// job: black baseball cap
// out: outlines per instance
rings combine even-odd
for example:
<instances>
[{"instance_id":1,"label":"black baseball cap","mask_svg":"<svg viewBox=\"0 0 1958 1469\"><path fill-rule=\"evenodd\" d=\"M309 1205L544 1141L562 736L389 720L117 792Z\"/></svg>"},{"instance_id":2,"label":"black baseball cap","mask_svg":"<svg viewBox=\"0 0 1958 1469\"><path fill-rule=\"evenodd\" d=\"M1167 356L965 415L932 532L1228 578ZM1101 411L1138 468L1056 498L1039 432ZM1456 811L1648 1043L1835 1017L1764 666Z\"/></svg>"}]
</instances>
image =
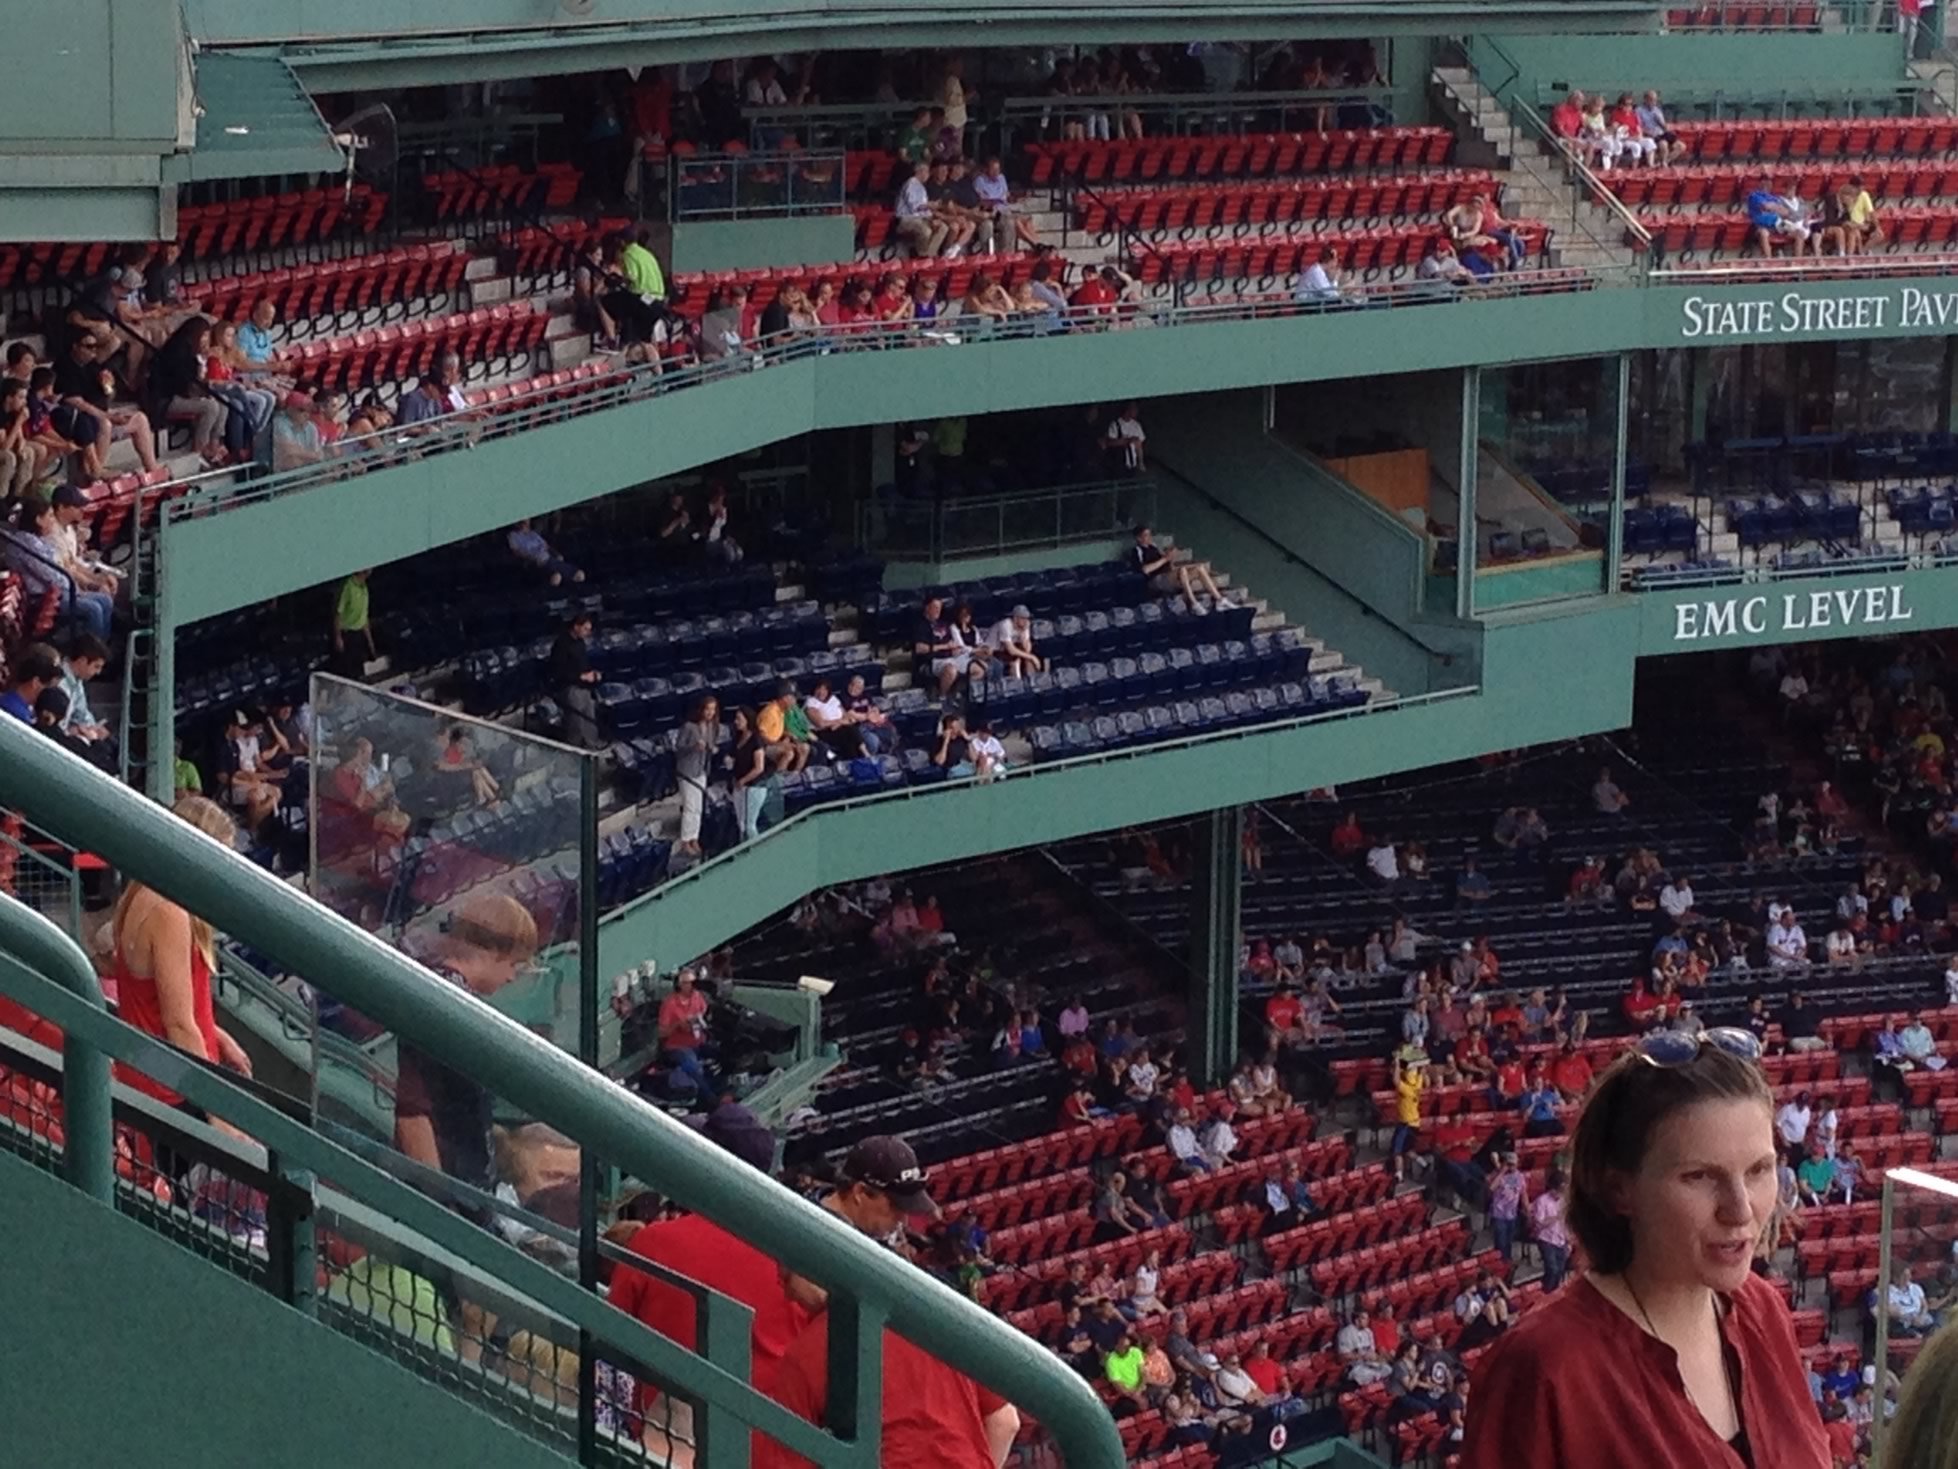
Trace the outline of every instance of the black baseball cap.
<instances>
[{"instance_id":1,"label":"black baseball cap","mask_svg":"<svg viewBox=\"0 0 1958 1469\"><path fill-rule=\"evenodd\" d=\"M846 1183L862 1183L886 1193L897 1207L907 1214L936 1217L939 1211L929 1192L927 1174L912 1148L901 1139L893 1136L871 1136L853 1147L843 1162L840 1174Z\"/></svg>"},{"instance_id":2,"label":"black baseball cap","mask_svg":"<svg viewBox=\"0 0 1958 1469\"><path fill-rule=\"evenodd\" d=\"M89 504L88 498L81 489L71 484L65 483L56 488L52 496L52 503L57 508L84 508Z\"/></svg>"}]
</instances>

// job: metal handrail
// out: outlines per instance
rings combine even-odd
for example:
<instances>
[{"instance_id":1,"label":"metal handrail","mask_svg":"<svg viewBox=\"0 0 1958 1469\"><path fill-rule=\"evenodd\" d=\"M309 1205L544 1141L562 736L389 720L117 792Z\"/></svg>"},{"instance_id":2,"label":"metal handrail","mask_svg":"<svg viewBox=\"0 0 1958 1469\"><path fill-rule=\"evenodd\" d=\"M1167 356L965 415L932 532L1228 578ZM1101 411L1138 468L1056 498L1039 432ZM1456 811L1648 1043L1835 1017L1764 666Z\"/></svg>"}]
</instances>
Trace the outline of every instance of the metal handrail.
<instances>
[{"instance_id":1,"label":"metal handrail","mask_svg":"<svg viewBox=\"0 0 1958 1469\"><path fill-rule=\"evenodd\" d=\"M950 554L995 554L1031 546L1053 546L1117 535L1152 517L1152 510L1135 508L1145 500L1153 500L1154 482L1145 476L1088 481L980 497L923 500L865 501L858 506L858 541L869 550L899 555L913 547L891 543L888 531L889 521L929 517L927 551L934 562ZM1115 508L1105 527L1090 534L1065 535L1061 524L1067 505L1087 502L1097 497L1107 497ZM1010 539L1003 528L1008 513L1052 503L1055 525L1053 534ZM946 525L951 518L979 518L991 510L998 518L999 532L985 544L952 544ZM1125 491L1129 494L1130 514L1120 512Z\"/></svg>"},{"instance_id":2,"label":"metal handrail","mask_svg":"<svg viewBox=\"0 0 1958 1469\"><path fill-rule=\"evenodd\" d=\"M67 1035L61 1093L65 1129L64 1174L75 1187L100 1202L109 1203L114 1196L116 1155L111 1107L109 1053L89 1037ZM0 896L0 991L19 1001L13 983L29 979L71 1001L76 1008L107 1020L107 1003L96 971L76 942L43 916L10 895ZM66 754L28 732L9 730L0 740L41 743L48 752Z\"/></svg>"},{"instance_id":3,"label":"metal handrail","mask_svg":"<svg viewBox=\"0 0 1958 1469\"><path fill-rule=\"evenodd\" d=\"M1763 260L1751 257L1717 265L1654 267L1648 274L1648 283L1655 285L1733 284L1739 282L1790 280L1813 283L1819 279L1832 280L1879 279L1898 276L1958 276L1958 251L1894 256L1869 255L1828 257L1804 262L1786 259Z\"/></svg>"},{"instance_id":4,"label":"metal handrail","mask_svg":"<svg viewBox=\"0 0 1958 1469\"><path fill-rule=\"evenodd\" d=\"M1359 718L1388 718L1395 714L1481 693L1477 683L1420 694L1401 696L1390 702L1368 704L1157 741L1121 750L1099 752L1042 762L1014 772L1008 779L1018 782L1055 780L1073 772L1147 758L1182 749L1222 750L1238 741ZM780 834L843 811L930 799L944 792L965 790L977 786L977 776L950 779L819 804L793 815L755 837L696 866L600 916L601 940L606 927L626 920L642 908L691 891L692 885L734 864ZM0 795L4 795L5 781L0 777Z\"/></svg>"},{"instance_id":5,"label":"metal handrail","mask_svg":"<svg viewBox=\"0 0 1958 1469\"><path fill-rule=\"evenodd\" d=\"M1813 565L1777 567L1765 563L1719 568L1683 568L1675 574L1664 567L1625 569L1620 578L1621 589L1643 593L1716 586L1728 586L1873 575L1904 570L1931 570L1958 566L1958 552L1904 552L1872 553Z\"/></svg>"},{"instance_id":6,"label":"metal handrail","mask_svg":"<svg viewBox=\"0 0 1958 1469\"><path fill-rule=\"evenodd\" d=\"M332 458L284 472L244 480L232 469L207 471L145 492L162 498L162 515L173 523L340 482L354 474L475 447L485 440L716 381L742 377L756 369L856 350L958 346L1037 340L1066 332L1138 327L1185 327L1211 323L1344 314L1357 303L1299 300L1287 294L1227 297L1167 306L1146 300L1113 307L1081 307L1025 313L1006 318L957 316L786 332L765 340L753 350L672 370L650 364L619 368L583 384L540 386L468 412L409 427L398 426L338 441ZM1604 269L1570 268L1519 272L1483 290L1437 291L1427 282L1400 282L1368 288L1361 299L1368 307L1440 307L1526 295L1559 294L1632 278L1629 266Z\"/></svg>"},{"instance_id":7,"label":"metal handrail","mask_svg":"<svg viewBox=\"0 0 1958 1469\"><path fill-rule=\"evenodd\" d=\"M830 1311L831 1402L856 1405L848 1441L812 1430L701 1359L606 1317L607 1334L633 1342L633 1353L664 1369L682 1368L699 1395L826 1465L875 1461L883 1324L1028 1410L1055 1437L1072 1469L1120 1469L1126 1458L1108 1410L1078 1375L1025 1336L758 1171L727 1168L725 1154L704 1138L426 969L25 727L0 728L0 799L72 845L99 852L127 874L298 971L333 975L336 994L443 1063L471 1075L494 1077L498 1094L609 1162L644 1180L844 1298ZM213 1083L227 1093L210 1104L255 1129L287 1122L269 1108L245 1118L229 1099L233 1089L182 1054L133 1032L124 1035L99 1011L43 985L49 1018L135 1059L144 1071L180 1092ZM91 1094L106 1113L108 1088L105 1074Z\"/></svg>"},{"instance_id":8,"label":"metal handrail","mask_svg":"<svg viewBox=\"0 0 1958 1469\"><path fill-rule=\"evenodd\" d=\"M1639 246L1641 268L1650 266L1654 237L1601 177L1566 147L1535 109L1519 97L1509 104L1514 111L1519 111L1540 144L1548 145L1551 153L1583 186L1579 199L1597 203L1616 216ZM1605 249L1619 248L1606 241L1599 240L1574 206L1571 221L1596 244Z\"/></svg>"}]
</instances>

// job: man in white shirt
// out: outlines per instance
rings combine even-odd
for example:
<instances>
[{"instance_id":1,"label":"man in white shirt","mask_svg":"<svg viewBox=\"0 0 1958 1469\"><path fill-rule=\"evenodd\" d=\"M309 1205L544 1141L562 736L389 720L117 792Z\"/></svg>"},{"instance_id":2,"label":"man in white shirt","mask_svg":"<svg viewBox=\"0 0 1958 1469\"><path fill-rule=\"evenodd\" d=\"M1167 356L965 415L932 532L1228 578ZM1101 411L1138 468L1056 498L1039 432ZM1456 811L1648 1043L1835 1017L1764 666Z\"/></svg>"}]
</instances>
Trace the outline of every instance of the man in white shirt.
<instances>
[{"instance_id":1,"label":"man in white shirt","mask_svg":"<svg viewBox=\"0 0 1958 1469\"><path fill-rule=\"evenodd\" d=\"M1813 1116L1813 1112L1808 1092L1801 1092L1792 1100L1782 1105L1775 1115L1776 1129L1785 1146L1794 1149L1801 1149L1805 1147Z\"/></svg>"},{"instance_id":2,"label":"man in white shirt","mask_svg":"<svg viewBox=\"0 0 1958 1469\"><path fill-rule=\"evenodd\" d=\"M1392 1366L1381 1358L1370 1324L1369 1314L1363 1309L1356 1312L1352 1322L1341 1328L1336 1337L1336 1348L1339 1358L1346 1367L1348 1379L1357 1387L1365 1387L1384 1380L1392 1374Z\"/></svg>"},{"instance_id":3,"label":"man in white shirt","mask_svg":"<svg viewBox=\"0 0 1958 1469\"><path fill-rule=\"evenodd\" d=\"M1229 1120L1232 1110L1228 1103L1222 1103L1202 1133L1200 1145L1203 1154L1213 1169L1227 1166L1238 1142Z\"/></svg>"},{"instance_id":4,"label":"man in white shirt","mask_svg":"<svg viewBox=\"0 0 1958 1469\"><path fill-rule=\"evenodd\" d=\"M1366 861L1369 871L1376 880L1383 885L1390 886L1396 884L1400 879L1397 850L1390 839L1383 838L1368 850Z\"/></svg>"},{"instance_id":5,"label":"man in white shirt","mask_svg":"<svg viewBox=\"0 0 1958 1469\"><path fill-rule=\"evenodd\" d=\"M1954 954L1948 961L1944 977L1944 981L1947 992L1947 1004L1958 1005L1958 954Z\"/></svg>"},{"instance_id":6,"label":"man in white shirt","mask_svg":"<svg viewBox=\"0 0 1958 1469\"><path fill-rule=\"evenodd\" d=\"M1005 774L1008 768L1005 746L991 730L989 721L981 719L972 724L967 737L968 753L978 780L985 783Z\"/></svg>"},{"instance_id":7,"label":"man in white shirt","mask_svg":"<svg viewBox=\"0 0 1958 1469\"><path fill-rule=\"evenodd\" d=\"M931 172L929 163L922 160L914 164L911 175L900 188L895 205L896 232L909 243L915 255L922 258L937 255L947 236L948 226L932 212L926 185Z\"/></svg>"},{"instance_id":8,"label":"man in white shirt","mask_svg":"<svg viewBox=\"0 0 1958 1469\"><path fill-rule=\"evenodd\" d=\"M1321 250L1317 259L1300 274L1295 289L1295 300L1302 305L1335 305L1344 301L1340 255L1337 245L1328 244Z\"/></svg>"},{"instance_id":9,"label":"man in white shirt","mask_svg":"<svg viewBox=\"0 0 1958 1469\"><path fill-rule=\"evenodd\" d=\"M1892 1282L1886 1292L1892 1330L1900 1329L1915 1335L1921 1335L1931 1330L1935 1324L1927 1309L1923 1288L1912 1280L1907 1263L1895 1266Z\"/></svg>"},{"instance_id":10,"label":"man in white shirt","mask_svg":"<svg viewBox=\"0 0 1958 1469\"><path fill-rule=\"evenodd\" d=\"M1600 770L1598 778L1592 789L1594 804L1599 813L1610 815L1620 814L1629 808L1630 800L1613 781L1611 769L1607 767Z\"/></svg>"},{"instance_id":11,"label":"man in white shirt","mask_svg":"<svg viewBox=\"0 0 1958 1469\"><path fill-rule=\"evenodd\" d=\"M1022 603L1013 607L1009 615L998 622L991 631L989 642L999 657L1002 670L1007 676L1019 677L1042 671L1045 666L1044 661L1036 655L1032 638L1030 609Z\"/></svg>"},{"instance_id":12,"label":"man in white shirt","mask_svg":"<svg viewBox=\"0 0 1958 1469\"><path fill-rule=\"evenodd\" d=\"M1109 424L1105 434L1105 450L1110 460L1117 460L1128 472L1139 473L1146 471L1146 433L1139 420L1139 404L1132 401L1125 405L1118 417Z\"/></svg>"},{"instance_id":13,"label":"man in white shirt","mask_svg":"<svg viewBox=\"0 0 1958 1469\"><path fill-rule=\"evenodd\" d=\"M1668 882L1659 895L1659 907L1676 923L1683 923L1692 915L1695 899L1689 878L1683 875L1676 875Z\"/></svg>"},{"instance_id":14,"label":"man in white shirt","mask_svg":"<svg viewBox=\"0 0 1958 1469\"><path fill-rule=\"evenodd\" d=\"M1904 1055L1910 1059L1914 1065L1933 1071L1945 1069L1948 1061L1938 1053L1935 1038L1919 1017L1914 1019L1900 1032L1899 1041Z\"/></svg>"},{"instance_id":15,"label":"man in white shirt","mask_svg":"<svg viewBox=\"0 0 1958 1469\"><path fill-rule=\"evenodd\" d=\"M1784 909L1767 930L1765 944L1770 965L1776 968L1785 968L1808 963L1806 934L1791 909Z\"/></svg>"},{"instance_id":16,"label":"man in white shirt","mask_svg":"<svg viewBox=\"0 0 1958 1469\"><path fill-rule=\"evenodd\" d=\"M1240 1351L1232 1350L1225 1355L1223 1368L1215 1376L1214 1385L1219 1395L1227 1406L1239 1406L1256 1407L1262 1405L1264 1399L1254 1380L1243 1370Z\"/></svg>"},{"instance_id":17,"label":"man in white shirt","mask_svg":"<svg viewBox=\"0 0 1958 1469\"><path fill-rule=\"evenodd\" d=\"M1159 1069L1151 1059L1147 1049L1140 1050L1126 1071L1131 1095L1146 1099L1153 1096L1159 1077Z\"/></svg>"},{"instance_id":18,"label":"man in white shirt","mask_svg":"<svg viewBox=\"0 0 1958 1469\"><path fill-rule=\"evenodd\" d=\"M1180 1166L1192 1172L1208 1173L1213 1166L1201 1150L1187 1109L1178 1112L1166 1135L1167 1146Z\"/></svg>"}]
</instances>

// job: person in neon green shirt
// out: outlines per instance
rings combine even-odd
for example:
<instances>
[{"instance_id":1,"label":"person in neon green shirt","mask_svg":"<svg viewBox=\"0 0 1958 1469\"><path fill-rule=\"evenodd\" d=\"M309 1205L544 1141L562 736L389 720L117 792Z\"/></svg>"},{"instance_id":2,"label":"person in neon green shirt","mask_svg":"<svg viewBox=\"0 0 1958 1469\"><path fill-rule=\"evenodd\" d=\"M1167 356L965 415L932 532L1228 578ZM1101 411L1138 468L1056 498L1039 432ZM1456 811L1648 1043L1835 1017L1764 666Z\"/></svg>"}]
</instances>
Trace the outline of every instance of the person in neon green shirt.
<instances>
[{"instance_id":1,"label":"person in neon green shirt","mask_svg":"<svg viewBox=\"0 0 1958 1469\"><path fill-rule=\"evenodd\" d=\"M1138 1412L1149 1407L1142 1391L1145 1354L1130 1334L1124 1332L1104 1362L1105 1377L1121 1399L1128 1400Z\"/></svg>"},{"instance_id":2,"label":"person in neon green shirt","mask_svg":"<svg viewBox=\"0 0 1958 1469\"><path fill-rule=\"evenodd\" d=\"M358 677L365 669L366 662L378 656L370 623L369 570L363 569L350 576L342 584L337 598L332 629L332 643L336 670L347 676ZM363 658L357 640L364 642L365 654Z\"/></svg>"},{"instance_id":3,"label":"person in neon green shirt","mask_svg":"<svg viewBox=\"0 0 1958 1469\"><path fill-rule=\"evenodd\" d=\"M620 251L619 260L620 271L632 291L649 302L663 301L666 296L666 287L659 263L651 250L635 240L625 244Z\"/></svg>"},{"instance_id":4,"label":"person in neon green shirt","mask_svg":"<svg viewBox=\"0 0 1958 1469\"><path fill-rule=\"evenodd\" d=\"M618 328L623 341L635 347L656 344L665 315L666 284L659 264L651 250L623 231L608 238L604 262L609 288L599 303Z\"/></svg>"}]
</instances>

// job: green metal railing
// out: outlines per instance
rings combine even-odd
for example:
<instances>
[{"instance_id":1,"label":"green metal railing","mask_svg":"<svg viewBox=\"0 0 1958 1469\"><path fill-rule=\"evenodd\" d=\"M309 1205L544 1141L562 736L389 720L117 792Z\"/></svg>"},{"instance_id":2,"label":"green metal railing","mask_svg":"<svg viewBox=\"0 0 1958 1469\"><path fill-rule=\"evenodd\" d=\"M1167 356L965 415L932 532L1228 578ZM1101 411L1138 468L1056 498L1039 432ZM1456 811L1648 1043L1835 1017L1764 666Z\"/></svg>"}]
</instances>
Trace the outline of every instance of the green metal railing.
<instances>
[{"instance_id":1,"label":"green metal railing","mask_svg":"<svg viewBox=\"0 0 1958 1469\"><path fill-rule=\"evenodd\" d=\"M705 1357L684 1351L554 1272L497 1243L465 1221L179 1052L108 1017L84 956L45 920L11 900L0 906L0 989L68 1032L62 1085L69 1174L98 1198L107 1197L114 1150L104 1058L113 1054L245 1132L266 1150L262 1170L292 1186L268 1211L266 1249L295 1305L312 1299L307 1200L330 1202L321 1177L369 1212L376 1209L481 1272L483 1285L536 1303L581 1340L701 1400L699 1462L711 1469L745 1465L751 1426L825 1466L871 1466L880 1459L881 1333L886 1325L1023 1408L1048 1429L1073 1469L1116 1469L1125 1462L1113 1419L1083 1380L1041 1346L760 1173L728 1167L724 1154L700 1136L106 776L20 726L0 728L0 800L75 847L98 852L128 874L301 973L332 974L336 994L449 1066L494 1081L499 1096L601 1158L724 1226L831 1291L829 1433L800 1421L747 1385L743 1330L707 1333ZM576 1391L578 1457L585 1463L612 1462L592 1430L599 1408L588 1349Z\"/></svg>"},{"instance_id":2,"label":"green metal railing","mask_svg":"<svg viewBox=\"0 0 1958 1469\"><path fill-rule=\"evenodd\" d=\"M702 220L731 220L842 213L847 210L845 155L841 150L786 150L727 153L669 154L667 189L668 217L674 223Z\"/></svg>"},{"instance_id":3,"label":"green metal railing","mask_svg":"<svg viewBox=\"0 0 1958 1469\"><path fill-rule=\"evenodd\" d=\"M1108 540L1154 518L1155 486L1146 476L1066 485L1000 495L921 501L875 499L859 504L858 544L886 558L943 560L950 557L994 554Z\"/></svg>"},{"instance_id":4,"label":"green metal railing","mask_svg":"<svg viewBox=\"0 0 1958 1469\"><path fill-rule=\"evenodd\" d=\"M1006 97L998 108L997 118L1010 140L1040 137L1065 117L1078 120L1092 114L1105 114L1113 125L1122 114L1134 113L1142 117L1147 136L1191 134L1235 134L1256 131L1293 131L1317 127L1323 114L1334 114L1345 104L1390 110L1396 98L1392 87L1382 85L1330 86L1282 91L1095 94L1079 96ZM1328 118L1328 125L1336 125L1336 116ZM1118 124L1110 129L1120 135Z\"/></svg>"},{"instance_id":5,"label":"green metal railing","mask_svg":"<svg viewBox=\"0 0 1958 1469\"><path fill-rule=\"evenodd\" d=\"M11 876L0 889L50 919L77 941L84 941L82 922L84 909L81 871L73 851L51 843L36 844L36 833L25 831L18 837L0 828L0 863L11 870Z\"/></svg>"}]
</instances>

